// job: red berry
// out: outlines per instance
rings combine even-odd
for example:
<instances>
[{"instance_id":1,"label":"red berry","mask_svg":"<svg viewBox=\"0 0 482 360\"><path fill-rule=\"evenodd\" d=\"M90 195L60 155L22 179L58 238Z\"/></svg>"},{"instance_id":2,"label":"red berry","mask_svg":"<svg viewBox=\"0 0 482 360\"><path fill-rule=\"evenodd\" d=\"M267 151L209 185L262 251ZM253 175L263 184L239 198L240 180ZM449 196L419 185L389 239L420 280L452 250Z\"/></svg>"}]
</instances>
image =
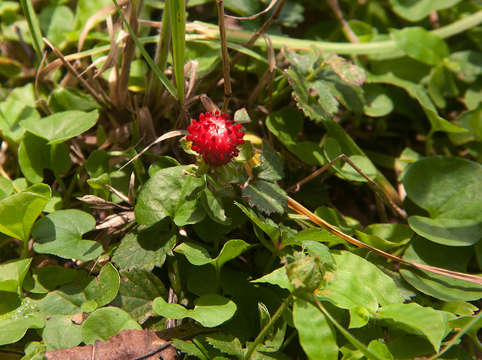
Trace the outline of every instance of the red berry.
<instances>
[{"instance_id":1,"label":"red berry","mask_svg":"<svg viewBox=\"0 0 482 360\"><path fill-rule=\"evenodd\" d=\"M244 134L241 130L241 124L233 124L228 114L222 113L215 113L207 112L200 114L199 121L193 120L191 125L187 129L190 134L185 138L189 141L192 141L192 149L200 154L207 164L217 166L223 165L229 162L233 157L237 156L239 152L237 146L244 143L243 139Z\"/></svg>"}]
</instances>

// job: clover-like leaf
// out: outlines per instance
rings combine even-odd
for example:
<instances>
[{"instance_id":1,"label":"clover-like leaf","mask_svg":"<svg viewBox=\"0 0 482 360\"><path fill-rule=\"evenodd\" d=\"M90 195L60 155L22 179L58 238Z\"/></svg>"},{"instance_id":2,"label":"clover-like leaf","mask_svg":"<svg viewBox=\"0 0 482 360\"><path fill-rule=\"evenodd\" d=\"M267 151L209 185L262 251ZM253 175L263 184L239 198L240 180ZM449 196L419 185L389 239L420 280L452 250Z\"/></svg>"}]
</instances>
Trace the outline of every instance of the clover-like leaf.
<instances>
[{"instance_id":1,"label":"clover-like leaf","mask_svg":"<svg viewBox=\"0 0 482 360\"><path fill-rule=\"evenodd\" d=\"M211 264L218 270L227 262L235 258L249 248L249 244L242 240L237 239L233 239L227 241L216 258L211 258L208 251L201 245L193 242L185 242L176 247L175 252L181 253L185 255L187 260L193 265L200 266L207 264Z\"/></svg>"},{"instance_id":2,"label":"clover-like leaf","mask_svg":"<svg viewBox=\"0 0 482 360\"><path fill-rule=\"evenodd\" d=\"M21 293L22 284L30 266L32 259L28 258L29 259L22 259L8 262L0 265L0 291L5 292Z\"/></svg>"},{"instance_id":3,"label":"clover-like leaf","mask_svg":"<svg viewBox=\"0 0 482 360\"><path fill-rule=\"evenodd\" d=\"M34 183L38 183L42 181L44 177L44 169L50 169L57 175L67 172L72 164L69 155L69 150L67 144L61 144L49 145L46 140L31 133L27 132L21 142L18 153L19 163L22 172L28 180Z\"/></svg>"},{"instance_id":4,"label":"clover-like leaf","mask_svg":"<svg viewBox=\"0 0 482 360\"><path fill-rule=\"evenodd\" d=\"M132 319L128 313L117 307L106 307L95 310L82 324L82 339L87 344L92 344L97 340L107 340L112 336L118 334L121 330L132 329L142 330L138 323Z\"/></svg>"},{"instance_id":5,"label":"clover-like leaf","mask_svg":"<svg viewBox=\"0 0 482 360\"><path fill-rule=\"evenodd\" d=\"M203 219L205 214L199 202L199 197L204 187L204 181L200 178L187 173L190 167L182 166L176 166L159 170L146 182L139 195L135 210L136 219L140 224L151 225L167 217L171 217L178 226L197 223Z\"/></svg>"},{"instance_id":6,"label":"clover-like leaf","mask_svg":"<svg viewBox=\"0 0 482 360\"><path fill-rule=\"evenodd\" d=\"M430 217L416 216L409 217L409 226L420 235L437 243L449 246L469 246L478 242L482 237L482 165L467 160L453 157L436 156L419 160L409 167L403 178L403 182L409 198L429 213Z\"/></svg>"},{"instance_id":7,"label":"clover-like leaf","mask_svg":"<svg viewBox=\"0 0 482 360\"><path fill-rule=\"evenodd\" d=\"M0 232L23 241L27 242L29 238L31 228L35 221L49 201L51 196L50 189L46 184L39 184L31 187L22 192L9 196L0 201Z\"/></svg>"},{"instance_id":8,"label":"clover-like leaf","mask_svg":"<svg viewBox=\"0 0 482 360\"><path fill-rule=\"evenodd\" d=\"M40 120L31 118L27 119L21 123L23 127L32 133L47 140L51 144L60 143L83 133L95 125L97 121L99 114L97 110L87 112L76 110L69 110L67 111L59 112L41 119Z\"/></svg>"},{"instance_id":9,"label":"clover-like leaf","mask_svg":"<svg viewBox=\"0 0 482 360\"><path fill-rule=\"evenodd\" d=\"M35 225L32 231L32 235L35 239L34 250L39 253L44 253L56 255L65 258L72 258L86 261L94 259L100 255L102 251L102 246L98 243L94 241L82 239L82 235L92 230L95 226L95 219L89 214L79 210L71 209L66 210L61 210L53 212L39 220Z\"/></svg>"},{"instance_id":10,"label":"clover-like leaf","mask_svg":"<svg viewBox=\"0 0 482 360\"><path fill-rule=\"evenodd\" d=\"M237 308L234 302L222 296L215 294L207 294L196 299L194 309L189 310L178 304L169 304L161 297L156 298L153 303L153 310L159 315L173 319L181 319L187 317L189 317L197 321L206 327L215 327L231 319L235 313Z\"/></svg>"},{"instance_id":11,"label":"clover-like leaf","mask_svg":"<svg viewBox=\"0 0 482 360\"><path fill-rule=\"evenodd\" d=\"M85 287L84 291L86 295L87 301L94 301L97 308L101 307L110 303L116 296L119 289L120 283L120 278L118 273L114 266L110 263L106 263L102 268L98 276L94 279Z\"/></svg>"},{"instance_id":12,"label":"clover-like leaf","mask_svg":"<svg viewBox=\"0 0 482 360\"><path fill-rule=\"evenodd\" d=\"M27 298L25 298L19 307L11 311L0 316L0 345L3 345L17 342L23 337L29 328L41 328L45 326L45 319L39 312L39 310L31 300Z\"/></svg>"}]
</instances>

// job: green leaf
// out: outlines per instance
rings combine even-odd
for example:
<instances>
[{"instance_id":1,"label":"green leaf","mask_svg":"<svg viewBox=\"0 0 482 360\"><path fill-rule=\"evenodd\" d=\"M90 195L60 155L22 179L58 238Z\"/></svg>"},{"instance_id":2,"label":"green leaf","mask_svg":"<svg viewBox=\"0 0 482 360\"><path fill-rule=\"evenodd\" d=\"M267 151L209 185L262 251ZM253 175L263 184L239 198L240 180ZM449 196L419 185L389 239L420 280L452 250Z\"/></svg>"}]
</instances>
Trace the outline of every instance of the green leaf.
<instances>
[{"instance_id":1,"label":"green leaf","mask_svg":"<svg viewBox=\"0 0 482 360\"><path fill-rule=\"evenodd\" d=\"M292 286L296 294L302 292L307 293L311 293L322 285L324 282L323 276L324 272L324 268L320 261L318 261L314 256L307 255L303 252L296 252L291 256L287 256L286 273Z\"/></svg>"},{"instance_id":2,"label":"green leaf","mask_svg":"<svg viewBox=\"0 0 482 360\"><path fill-rule=\"evenodd\" d=\"M52 5L44 8L39 15L40 28L49 40L57 47L63 47L64 42L66 42L66 38L65 34L68 33L74 29L74 15L71 9L67 6Z\"/></svg>"},{"instance_id":3,"label":"green leaf","mask_svg":"<svg viewBox=\"0 0 482 360\"><path fill-rule=\"evenodd\" d=\"M207 186L204 190L202 198L203 204L207 214L211 219L219 223L224 224L229 224L230 220L226 216L223 206L222 202L219 200Z\"/></svg>"},{"instance_id":4,"label":"green leaf","mask_svg":"<svg viewBox=\"0 0 482 360\"><path fill-rule=\"evenodd\" d=\"M160 267L164 264L166 257L172 250L176 243L177 238L168 225L170 225L165 220L148 227L142 227L134 231L129 232L121 241L119 246L115 251L112 260L121 270L144 269L151 271L155 266Z\"/></svg>"},{"instance_id":5,"label":"green leaf","mask_svg":"<svg viewBox=\"0 0 482 360\"><path fill-rule=\"evenodd\" d=\"M261 160L260 171L257 178L269 181L275 181L280 180L284 177L283 166L282 161L280 157L269 144L265 141L263 141L263 151L261 156Z\"/></svg>"},{"instance_id":6,"label":"green leaf","mask_svg":"<svg viewBox=\"0 0 482 360\"><path fill-rule=\"evenodd\" d=\"M85 112L94 110L100 107L98 103L89 95L79 90L72 88L56 87L50 94L48 100L48 104L52 111L56 113L68 110L76 110Z\"/></svg>"},{"instance_id":7,"label":"green leaf","mask_svg":"<svg viewBox=\"0 0 482 360\"><path fill-rule=\"evenodd\" d=\"M315 121L329 120L338 109L338 101L332 93L330 88L326 82L318 80L311 83L308 83L302 74L295 68L289 68L285 73L293 90L293 96L295 99L299 108L303 111L306 116Z\"/></svg>"},{"instance_id":8,"label":"green leaf","mask_svg":"<svg viewBox=\"0 0 482 360\"><path fill-rule=\"evenodd\" d=\"M10 261L6 263L0 264L0 291L10 292L15 293L21 294L22 284L30 266L32 259L30 258L28 259L23 259L14 261Z\"/></svg>"},{"instance_id":9,"label":"green leaf","mask_svg":"<svg viewBox=\"0 0 482 360\"><path fill-rule=\"evenodd\" d=\"M244 353L242 344L238 338L230 334L224 333L215 333L204 336L205 341L218 350L226 354L234 356L239 359L243 358Z\"/></svg>"},{"instance_id":10,"label":"green leaf","mask_svg":"<svg viewBox=\"0 0 482 360\"><path fill-rule=\"evenodd\" d=\"M441 300L448 301L456 301L460 300L469 301L476 300L480 298L482 294L482 286L461 280L455 279L425 271L405 268L399 270L403 278L411 285L421 292ZM467 272L467 265L473 254L473 249L468 247L449 247L437 244L419 237L416 237L406 251L403 257L403 259L408 261L435 266L454 271Z\"/></svg>"},{"instance_id":11,"label":"green leaf","mask_svg":"<svg viewBox=\"0 0 482 360\"><path fill-rule=\"evenodd\" d=\"M96 13L101 9L108 7L112 4L112 0L79 0L76 7L75 14L75 29L81 31L84 27L89 19ZM101 18L97 19L94 17L92 18L98 22L102 22Z\"/></svg>"},{"instance_id":12,"label":"green leaf","mask_svg":"<svg viewBox=\"0 0 482 360\"><path fill-rule=\"evenodd\" d=\"M261 277L251 281L254 283L267 283L278 286L291 292L295 289L294 288L289 279L286 271L286 267L282 267L277 269L268 274Z\"/></svg>"},{"instance_id":13,"label":"green leaf","mask_svg":"<svg viewBox=\"0 0 482 360\"><path fill-rule=\"evenodd\" d=\"M70 283L77 277L78 273L76 269L62 267L62 266L54 265L56 266L47 266L33 269L31 282L26 280L23 287L27 291L31 293L44 294L56 289L58 287Z\"/></svg>"},{"instance_id":14,"label":"green leaf","mask_svg":"<svg viewBox=\"0 0 482 360\"><path fill-rule=\"evenodd\" d=\"M360 305L373 314L377 311L379 305L385 305L402 302L402 298L393 280L375 265L368 261L348 251L343 251L335 253L331 253L336 263L336 268L332 275L326 275L329 279L325 286L323 286L317 294L320 299L329 301L339 307L345 309L357 309ZM372 284L368 289L365 284Z\"/></svg>"},{"instance_id":15,"label":"green leaf","mask_svg":"<svg viewBox=\"0 0 482 360\"><path fill-rule=\"evenodd\" d=\"M384 320L390 324L394 324L395 326L399 326L403 329L416 334L422 333L430 342L436 351L438 351L442 340L450 331L448 324L448 320L444 314L448 314L433 309L428 307L423 307L415 303L405 304L392 304L383 306L377 313L377 318Z\"/></svg>"},{"instance_id":16,"label":"green leaf","mask_svg":"<svg viewBox=\"0 0 482 360\"><path fill-rule=\"evenodd\" d=\"M187 354L188 355L193 356L197 359L204 360L210 360L192 341L185 341L178 339L173 339L173 346L180 351Z\"/></svg>"},{"instance_id":17,"label":"green leaf","mask_svg":"<svg viewBox=\"0 0 482 360\"><path fill-rule=\"evenodd\" d=\"M110 263L106 263L102 268L98 276L94 279L85 287L84 291L86 295L87 301L91 301L95 302L96 307L99 308L110 303L116 296L119 289L120 283L120 278L118 273L114 266Z\"/></svg>"},{"instance_id":18,"label":"green leaf","mask_svg":"<svg viewBox=\"0 0 482 360\"><path fill-rule=\"evenodd\" d=\"M251 246L243 240L234 239L236 240L229 240L225 243L218 256L214 259L210 257L209 253L202 245L191 242L184 242L175 248L175 252L183 254L190 263L196 266L200 266L208 264L212 264L215 268L220 269L227 262L235 258L248 249Z\"/></svg>"},{"instance_id":19,"label":"green leaf","mask_svg":"<svg viewBox=\"0 0 482 360\"><path fill-rule=\"evenodd\" d=\"M109 337L116 335L122 330L129 329L133 329L142 330L138 323L131 318L129 314L121 309L114 307L105 307L97 310L91 314L82 324L82 339L87 344L92 344L97 340L101 340L105 341L109 339Z\"/></svg>"},{"instance_id":20,"label":"green leaf","mask_svg":"<svg viewBox=\"0 0 482 360\"><path fill-rule=\"evenodd\" d=\"M418 216L409 216L408 221L411 228L418 234L432 241L443 245L452 246L471 246L478 242L482 237L482 221L474 219L456 219L442 216L432 219L428 217Z\"/></svg>"},{"instance_id":21,"label":"green leaf","mask_svg":"<svg viewBox=\"0 0 482 360\"><path fill-rule=\"evenodd\" d=\"M57 144L79 135L86 131L95 125L98 119L99 115L97 110L89 112L74 110L59 112L41 119L39 120L27 119L22 122L23 127L32 133L47 140L49 144Z\"/></svg>"},{"instance_id":22,"label":"green leaf","mask_svg":"<svg viewBox=\"0 0 482 360\"><path fill-rule=\"evenodd\" d=\"M71 166L71 160L69 156L69 150L67 144L48 145L47 141L37 136L27 132L22 141L19 148L18 157L20 167L24 175L30 182L37 183L41 182L44 177L43 169L50 169L54 171L54 174L59 175L68 171Z\"/></svg>"},{"instance_id":23,"label":"green leaf","mask_svg":"<svg viewBox=\"0 0 482 360\"><path fill-rule=\"evenodd\" d=\"M429 120L431 124L431 132L442 131L450 133L457 133L464 132L467 131L440 117L433 103L428 95L422 85L411 82L395 76L391 73L380 75L369 74L367 78L367 83L387 83L402 88L413 98L418 101Z\"/></svg>"},{"instance_id":24,"label":"green leaf","mask_svg":"<svg viewBox=\"0 0 482 360\"><path fill-rule=\"evenodd\" d=\"M230 300L222 296L214 294L208 294L196 299L194 309L190 310L186 309L182 306L177 304L169 304L161 297L156 298L153 303L153 310L159 315L173 319L182 319L186 317L189 317L197 321L206 327L215 327L223 323L232 318L236 311L236 304Z\"/></svg>"},{"instance_id":25,"label":"green leaf","mask_svg":"<svg viewBox=\"0 0 482 360\"><path fill-rule=\"evenodd\" d=\"M83 289L90 280L84 273L80 273L75 282L64 285L58 290L52 291L48 293L43 297L35 301L35 303L44 315L74 315L82 313L81 306L86 300L85 294L83 293Z\"/></svg>"},{"instance_id":26,"label":"green leaf","mask_svg":"<svg viewBox=\"0 0 482 360\"><path fill-rule=\"evenodd\" d=\"M411 27L400 30L395 30L391 32L391 35L401 50L402 50L409 56L428 65L437 65L441 63L443 59L447 57L450 52L448 47L444 40L421 27Z\"/></svg>"},{"instance_id":27,"label":"green leaf","mask_svg":"<svg viewBox=\"0 0 482 360\"><path fill-rule=\"evenodd\" d=\"M46 347L43 343L34 341L27 343L24 350L25 355L20 359L23 360L43 360L46 349Z\"/></svg>"},{"instance_id":28,"label":"green leaf","mask_svg":"<svg viewBox=\"0 0 482 360\"><path fill-rule=\"evenodd\" d=\"M72 318L69 316L56 315L48 317L45 327L42 332L42 336L43 340L47 346L47 350L55 350L74 347L78 345L82 342L81 326L72 322Z\"/></svg>"},{"instance_id":29,"label":"green leaf","mask_svg":"<svg viewBox=\"0 0 482 360\"><path fill-rule=\"evenodd\" d=\"M463 159L454 157L434 156L435 157L424 158L419 160L410 166L402 179L409 198L419 206L428 211L433 218L449 212L455 216L464 208L469 207L472 211L473 203L480 203L480 198L477 197L482 189L482 184L480 180L482 177L482 165ZM482 216L482 212L476 212L474 218L478 218ZM430 182L424 182L423 180L429 178ZM460 208L453 209L458 204ZM462 218L458 216L455 218Z\"/></svg>"},{"instance_id":30,"label":"green leaf","mask_svg":"<svg viewBox=\"0 0 482 360\"><path fill-rule=\"evenodd\" d=\"M394 104L392 100L386 93L385 89L378 85L374 84L367 84L364 86L365 96L364 113L369 116L374 117L380 117L385 116L391 113L394 108Z\"/></svg>"},{"instance_id":31,"label":"green leaf","mask_svg":"<svg viewBox=\"0 0 482 360\"><path fill-rule=\"evenodd\" d=\"M13 182L8 179L4 177L0 177L0 201L9 196L14 190Z\"/></svg>"},{"instance_id":32,"label":"green leaf","mask_svg":"<svg viewBox=\"0 0 482 360\"><path fill-rule=\"evenodd\" d=\"M241 204L236 202L236 204L251 221L265 233L269 236L272 241L277 241L280 235L279 227L275 226L264 219L257 215L255 211L249 208L248 208Z\"/></svg>"},{"instance_id":33,"label":"green leaf","mask_svg":"<svg viewBox=\"0 0 482 360\"><path fill-rule=\"evenodd\" d=\"M390 0L393 10L400 16L406 20L412 22L416 22L423 19L431 13L435 11L452 7L462 0L439 0L435 1L429 0L419 0L415 1L405 0Z\"/></svg>"},{"instance_id":34,"label":"green leaf","mask_svg":"<svg viewBox=\"0 0 482 360\"><path fill-rule=\"evenodd\" d=\"M225 7L231 11L242 16L250 16L258 12L259 8L259 4L260 3L255 0L226 0L225 3Z\"/></svg>"},{"instance_id":35,"label":"green leaf","mask_svg":"<svg viewBox=\"0 0 482 360\"><path fill-rule=\"evenodd\" d=\"M401 224L373 224L365 228L363 232L357 231L357 236L360 240L381 250L386 251L404 245L410 240L413 235L413 232L408 225Z\"/></svg>"},{"instance_id":36,"label":"green leaf","mask_svg":"<svg viewBox=\"0 0 482 360\"><path fill-rule=\"evenodd\" d=\"M451 53L448 59L446 66L451 70L457 74L457 78L467 83L475 82L482 72L482 53L477 51L469 50L464 51L460 51Z\"/></svg>"},{"instance_id":37,"label":"green leaf","mask_svg":"<svg viewBox=\"0 0 482 360\"><path fill-rule=\"evenodd\" d=\"M303 127L304 120L301 112L289 107L285 107L280 110L269 114L266 120L266 125L270 132L274 135L285 145L287 149L298 157L302 161L311 165L319 165L324 163L324 159L320 147L316 143L309 141L298 141L297 138Z\"/></svg>"},{"instance_id":38,"label":"green leaf","mask_svg":"<svg viewBox=\"0 0 482 360\"><path fill-rule=\"evenodd\" d=\"M276 184L262 180L258 180L249 184L248 186L243 189L243 197L246 197L250 205L257 208L261 211L271 215L272 212L283 214L287 207L287 201L286 192Z\"/></svg>"},{"instance_id":39,"label":"green leaf","mask_svg":"<svg viewBox=\"0 0 482 360\"><path fill-rule=\"evenodd\" d=\"M152 301L157 297L167 297L168 293L164 285L159 278L155 276L152 272L141 269L133 269L130 271L121 271L120 275L122 279L117 297L112 304L121 308L130 314L132 318L141 324L153 315L152 310Z\"/></svg>"},{"instance_id":40,"label":"green leaf","mask_svg":"<svg viewBox=\"0 0 482 360\"><path fill-rule=\"evenodd\" d=\"M45 321L43 316L39 312L36 306L27 298L25 298L19 307L8 313L0 315L0 345L14 343L22 339L29 328L41 328L45 326Z\"/></svg>"},{"instance_id":41,"label":"green leaf","mask_svg":"<svg viewBox=\"0 0 482 360\"><path fill-rule=\"evenodd\" d=\"M173 218L174 222L179 226L196 223L202 220L205 214L200 206L198 199L204 187L204 182L201 178L195 177L186 173L191 167L187 166L177 166L159 170L146 182L139 195L135 210L136 219L140 224L151 225L163 219L168 216Z\"/></svg>"},{"instance_id":42,"label":"green leaf","mask_svg":"<svg viewBox=\"0 0 482 360\"><path fill-rule=\"evenodd\" d=\"M26 243L30 236L30 232L33 224L44 208L50 199L50 188L44 184L38 184L31 187L22 192L10 196L0 201L0 219L2 219L0 226L0 232L12 237L22 240Z\"/></svg>"},{"instance_id":43,"label":"green leaf","mask_svg":"<svg viewBox=\"0 0 482 360\"><path fill-rule=\"evenodd\" d=\"M409 218L409 224L414 231L432 241L449 246L466 246L474 244L481 239L482 219L482 199L481 195L482 187L482 165L461 158L436 156L419 160L410 166L402 179L409 198L419 206L428 211L432 219L415 215ZM428 178L432 179L428 183L424 180Z\"/></svg>"},{"instance_id":44,"label":"green leaf","mask_svg":"<svg viewBox=\"0 0 482 360\"><path fill-rule=\"evenodd\" d=\"M336 343L336 335L325 316L316 306L302 299L298 298L294 300L293 309L293 321L298 333L300 343L305 353L309 359L326 360L334 360L338 359L338 347Z\"/></svg>"},{"instance_id":45,"label":"green leaf","mask_svg":"<svg viewBox=\"0 0 482 360\"><path fill-rule=\"evenodd\" d=\"M0 131L4 137L16 143L21 139L25 132L25 129L22 125L23 121L29 120L30 121L40 121L40 116L33 106L28 105L26 102L16 99L12 96L10 96L0 104Z\"/></svg>"},{"instance_id":46,"label":"green leaf","mask_svg":"<svg viewBox=\"0 0 482 360\"><path fill-rule=\"evenodd\" d=\"M190 263L196 266L200 266L208 264L212 262L213 260L210 255L207 249L201 245L196 243L190 242L184 242L176 247L174 251L183 254Z\"/></svg>"},{"instance_id":47,"label":"green leaf","mask_svg":"<svg viewBox=\"0 0 482 360\"><path fill-rule=\"evenodd\" d=\"M366 79L366 73L364 69L354 64L342 57L335 54L328 54L324 56L325 63L326 62L340 78L342 80L352 85L359 86L363 85Z\"/></svg>"},{"instance_id":48,"label":"green leaf","mask_svg":"<svg viewBox=\"0 0 482 360\"><path fill-rule=\"evenodd\" d=\"M465 112L458 116L456 120L458 125L468 130L468 133L453 134L449 134L449 137L452 143L458 146L463 145L469 145L470 142L475 141L482 141L482 106L477 109L472 111Z\"/></svg>"},{"instance_id":49,"label":"green leaf","mask_svg":"<svg viewBox=\"0 0 482 360\"><path fill-rule=\"evenodd\" d=\"M214 259L214 263L215 267L220 268L227 262L237 257L252 246L242 240L238 239L229 240L225 243L218 256Z\"/></svg>"},{"instance_id":50,"label":"green leaf","mask_svg":"<svg viewBox=\"0 0 482 360\"><path fill-rule=\"evenodd\" d=\"M350 181L354 181L367 182L367 180L356 171L349 163L340 160L331 167L343 178ZM366 176L373 180L377 177L377 170L371 161L366 156L358 155L353 155L348 158L366 175ZM334 160L338 155L342 154L341 148L337 141L333 138L329 137L325 139L323 148L325 155L329 161Z\"/></svg>"},{"instance_id":51,"label":"green leaf","mask_svg":"<svg viewBox=\"0 0 482 360\"><path fill-rule=\"evenodd\" d=\"M280 110L269 114L266 120L266 126L285 146L289 147L296 144L296 140L303 127L303 117L299 111L290 107L285 107Z\"/></svg>"},{"instance_id":52,"label":"green leaf","mask_svg":"<svg viewBox=\"0 0 482 360\"><path fill-rule=\"evenodd\" d=\"M100 243L94 241L82 239L82 235L92 230L95 226L95 220L90 214L74 209L56 211L45 216L36 223L32 231L32 235L35 239L34 250L39 253L44 253L56 255L68 259L78 259L84 261L88 261L97 258L102 252L102 247Z\"/></svg>"},{"instance_id":53,"label":"green leaf","mask_svg":"<svg viewBox=\"0 0 482 360\"><path fill-rule=\"evenodd\" d=\"M380 358L388 360L393 360L394 358L387 346L384 340L377 339L371 341L368 346L368 350L378 355Z\"/></svg>"}]
</instances>

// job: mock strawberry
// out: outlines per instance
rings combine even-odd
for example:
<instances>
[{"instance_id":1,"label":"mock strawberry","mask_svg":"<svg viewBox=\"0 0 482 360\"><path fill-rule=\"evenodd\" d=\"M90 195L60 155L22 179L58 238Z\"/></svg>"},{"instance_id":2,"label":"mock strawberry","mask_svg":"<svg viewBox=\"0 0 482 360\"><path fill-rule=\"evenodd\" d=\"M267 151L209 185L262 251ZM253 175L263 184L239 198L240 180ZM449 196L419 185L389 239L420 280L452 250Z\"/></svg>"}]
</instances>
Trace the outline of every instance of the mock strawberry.
<instances>
[{"instance_id":1,"label":"mock strawberry","mask_svg":"<svg viewBox=\"0 0 482 360\"><path fill-rule=\"evenodd\" d=\"M185 138L189 141L192 141L192 149L201 155L206 163L210 165L219 166L226 164L234 157L238 155L239 151L236 147L244 143L243 139L244 134L241 130L241 124L233 124L228 114L215 112L217 113L206 112L199 115L199 122L193 119L191 124L187 129L190 134Z\"/></svg>"}]
</instances>

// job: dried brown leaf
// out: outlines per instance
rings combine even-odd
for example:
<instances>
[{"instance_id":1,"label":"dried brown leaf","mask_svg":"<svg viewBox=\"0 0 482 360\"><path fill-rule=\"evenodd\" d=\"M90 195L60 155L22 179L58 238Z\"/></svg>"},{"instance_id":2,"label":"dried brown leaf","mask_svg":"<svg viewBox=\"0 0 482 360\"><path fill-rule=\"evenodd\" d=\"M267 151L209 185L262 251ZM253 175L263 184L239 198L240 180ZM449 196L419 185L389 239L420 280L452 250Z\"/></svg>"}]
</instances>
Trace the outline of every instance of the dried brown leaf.
<instances>
[{"instance_id":1,"label":"dried brown leaf","mask_svg":"<svg viewBox=\"0 0 482 360\"><path fill-rule=\"evenodd\" d=\"M123 330L117 335L112 337L106 341L98 341L93 345L79 346L71 348L52 351L48 351L45 355L48 360L134 360L138 359L149 360L158 360L160 357L165 360L176 359L176 349L167 341L160 338L154 331L144 330Z\"/></svg>"}]
</instances>

